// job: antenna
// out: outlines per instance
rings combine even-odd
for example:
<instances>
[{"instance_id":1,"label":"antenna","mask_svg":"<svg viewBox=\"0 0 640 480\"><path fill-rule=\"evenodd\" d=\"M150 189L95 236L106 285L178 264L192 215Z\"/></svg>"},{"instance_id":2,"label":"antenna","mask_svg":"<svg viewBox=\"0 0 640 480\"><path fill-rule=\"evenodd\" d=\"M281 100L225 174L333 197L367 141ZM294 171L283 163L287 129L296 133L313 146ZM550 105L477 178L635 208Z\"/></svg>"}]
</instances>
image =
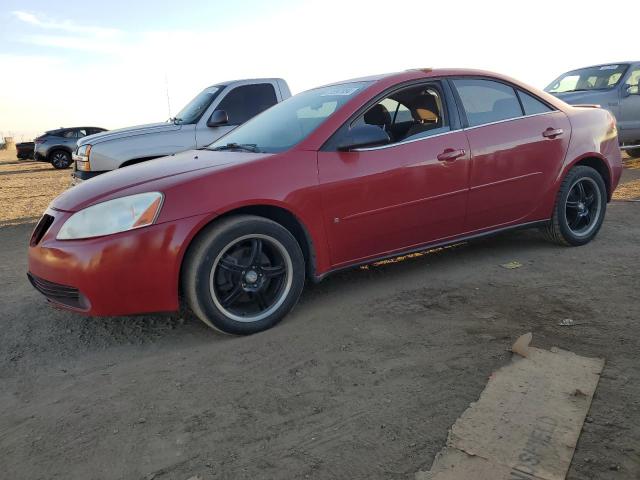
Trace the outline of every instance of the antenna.
<instances>
[{"instance_id":1,"label":"antenna","mask_svg":"<svg viewBox=\"0 0 640 480\"><path fill-rule=\"evenodd\" d=\"M172 117L171 112L170 101L169 92L168 75L166 71L165 72L165 85L167 101L168 115L170 116L167 118L171 118Z\"/></svg>"}]
</instances>

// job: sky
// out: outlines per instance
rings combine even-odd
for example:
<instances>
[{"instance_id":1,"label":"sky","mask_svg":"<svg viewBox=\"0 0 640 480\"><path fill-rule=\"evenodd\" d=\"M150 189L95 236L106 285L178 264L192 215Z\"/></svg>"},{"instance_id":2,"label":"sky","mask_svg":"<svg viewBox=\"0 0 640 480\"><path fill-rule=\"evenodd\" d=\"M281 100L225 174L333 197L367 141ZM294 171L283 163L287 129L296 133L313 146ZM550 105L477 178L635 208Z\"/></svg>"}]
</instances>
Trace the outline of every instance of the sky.
<instances>
[{"instance_id":1,"label":"sky","mask_svg":"<svg viewBox=\"0 0 640 480\"><path fill-rule=\"evenodd\" d=\"M565 71L588 65L640 59L640 47L633 29L615 29L614 19L637 9L636 1L615 1L616 15L587 1L549 1L449 0L356 1L346 0L303 1L299 0L242 1L196 0L118 0L102 1L0 0L0 136L14 136L18 141L29 140L43 131L64 126L98 126L110 129L167 120L203 88L226 80L262 77L283 77L295 93L323 84L360 76L425 67L461 67L478 68L505 73L541 89Z\"/></svg>"}]
</instances>

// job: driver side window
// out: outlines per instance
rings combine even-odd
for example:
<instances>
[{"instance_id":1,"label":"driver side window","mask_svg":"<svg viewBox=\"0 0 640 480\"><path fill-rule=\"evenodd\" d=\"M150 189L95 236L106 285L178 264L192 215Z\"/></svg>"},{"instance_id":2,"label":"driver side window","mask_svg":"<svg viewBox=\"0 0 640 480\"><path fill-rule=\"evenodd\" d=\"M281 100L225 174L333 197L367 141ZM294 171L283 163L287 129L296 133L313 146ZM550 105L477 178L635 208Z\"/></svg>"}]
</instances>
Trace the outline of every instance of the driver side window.
<instances>
[{"instance_id":1,"label":"driver side window","mask_svg":"<svg viewBox=\"0 0 640 480\"><path fill-rule=\"evenodd\" d=\"M445 112L442 93L436 84L423 84L404 88L394 92L371 107L351 124L351 128L366 125L372 125L380 128L388 134L392 144L438 134L449 130L449 124Z\"/></svg>"},{"instance_id":2,"label":"driver side window","mask_svg":"<svg viewBox=\"0 0 640 480\"><path fill-rule=\"evenodd\" d=\"M629 93L636 94L640 94L640 67L636 67L632 72L625 83L625 88L629 88Z\"/></svg>"}]
</instances>

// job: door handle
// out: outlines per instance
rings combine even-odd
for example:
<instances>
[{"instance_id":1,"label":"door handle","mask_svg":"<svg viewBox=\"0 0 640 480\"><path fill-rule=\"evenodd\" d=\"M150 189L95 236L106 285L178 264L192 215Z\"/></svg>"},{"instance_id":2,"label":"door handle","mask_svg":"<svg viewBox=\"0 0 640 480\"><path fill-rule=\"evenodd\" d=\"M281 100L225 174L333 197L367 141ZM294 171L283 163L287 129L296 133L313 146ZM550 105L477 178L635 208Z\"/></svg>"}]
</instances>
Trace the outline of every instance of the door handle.
<instances>
[{"instance_id":1,"label":"door handle","mask_svg":"<svg viewBox=\"0 0 640 480\"><path fill-rule=\"evenodd\" d=\"M563 129L554 129L550 127L549 126L542 134L543 137L553 139L558 136L562 135L564 133Z\"/></svg>"},{"instance_id":2,"label":"door handle","mask_svg":"<svg viewBox=\"0 0 640 480\"><path fill-rule=\"evenodd\" d=\"M459 157L465 156L466 152L462 149L457 149L447 148L441 153L437 157L438 160L444 162L451 162L455 161Z\"/></svg>"}]
</instances>

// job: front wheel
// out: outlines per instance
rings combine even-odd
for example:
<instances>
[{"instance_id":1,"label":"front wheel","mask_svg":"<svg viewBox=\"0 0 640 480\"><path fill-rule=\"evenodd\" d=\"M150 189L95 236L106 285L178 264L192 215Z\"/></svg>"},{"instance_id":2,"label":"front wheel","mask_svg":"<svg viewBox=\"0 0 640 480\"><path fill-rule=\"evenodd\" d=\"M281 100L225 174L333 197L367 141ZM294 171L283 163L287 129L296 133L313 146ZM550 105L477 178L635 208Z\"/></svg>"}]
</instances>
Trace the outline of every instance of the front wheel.
<instances>
[{"instance_id":1,"label":"front wheel","mask_svg":"<svg viewBox=\"0 0 640 480\"><path fill-rule=\"evenodd\" d=\"M303 288L305 276L305 262L300 246L291 233L279 224L261 217L244 215L227 218L212 225L200 233L189 248L182 268L182 281L183 293L188 305L197 317L209 326L225 333L243 335L255 333L270 328L279 322L296 304Z\"/></svg>"},{"instance_id":2,"label":"front wheel","mask_svg":"<svg viewBox=\"0 0 640 480\"><path fill-rule=\"evenodd\" d=\"M586 244L594 238L600 229L605 216L607 201L607 195L605 183L601 176L595 169L585 166L577 166L570 170L563 182L557 195L552 218L546 228L546 233L549 239L559 244L569 246L577 246Z\"/></svg>"},{"instance_id":3,"label":"front wheel","mask_svg":"<svg viewBox=\"0 0 640 480\"><path fill-rule=\"evenodd\" d=\"M59 169L66 169L71 165L72 161L71 156L68 152L61 150L57 150L52 153L50 157L50 161L54 168Z\"/></svg>"}]
</instances>

